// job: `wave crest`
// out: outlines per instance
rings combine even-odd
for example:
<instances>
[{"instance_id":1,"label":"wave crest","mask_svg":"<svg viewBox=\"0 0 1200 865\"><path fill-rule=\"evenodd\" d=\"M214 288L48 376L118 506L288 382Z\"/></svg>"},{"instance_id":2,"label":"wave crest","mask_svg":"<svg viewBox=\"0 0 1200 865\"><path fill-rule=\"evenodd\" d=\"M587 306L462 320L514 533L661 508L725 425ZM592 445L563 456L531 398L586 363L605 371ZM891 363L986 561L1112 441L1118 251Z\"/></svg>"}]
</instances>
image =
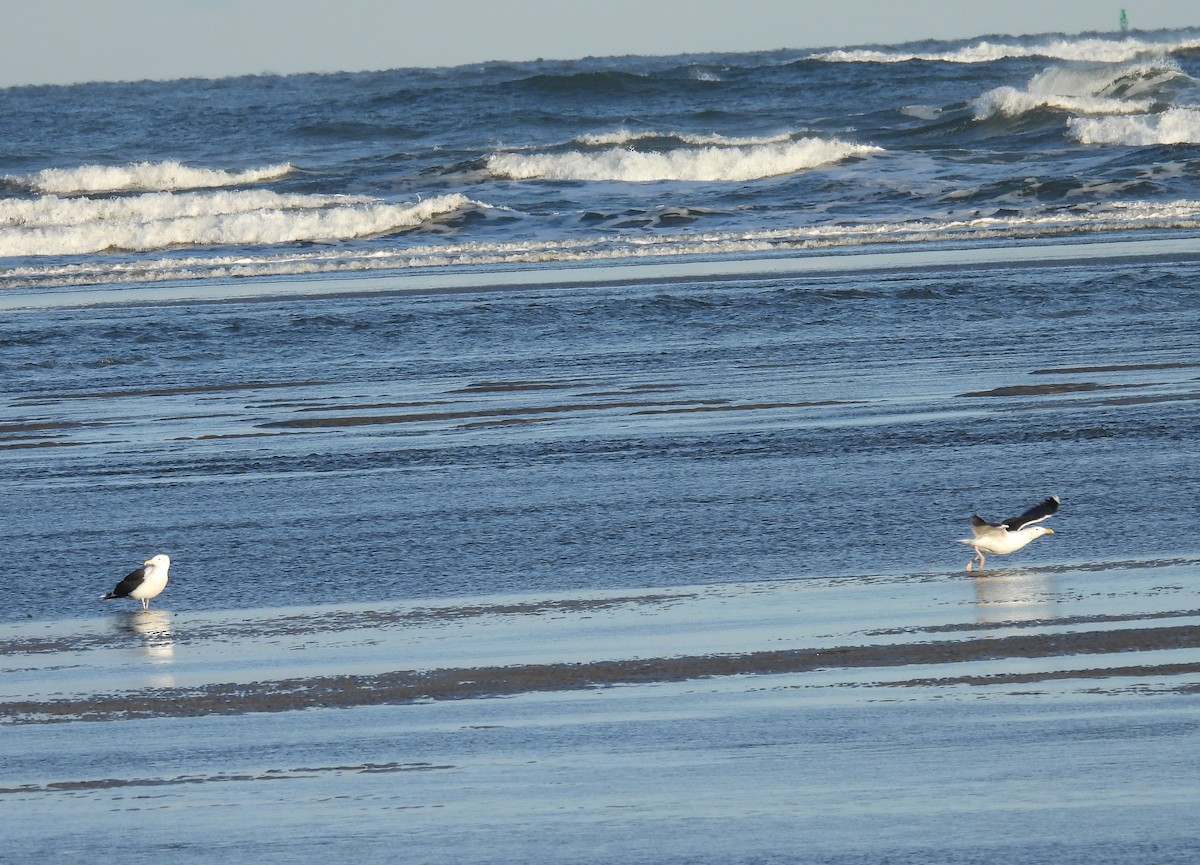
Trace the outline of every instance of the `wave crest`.
<instances>
[{"instance_id":1,"label":"wave crest","mask_svg":"<svg viewBox=\"0 0 1200 865\"><path fill-rule=\"evenodd\" d=\"M551 154L502 153L491 156L486 164L489 172L497 178L524 180L656 182L661 181L720 182L749 181L790 174L838 162L847 158L883 151L878 147L855 144L834 139L805 138L792 141L742 146L710 146L667 151L643 152L617 147L596 153L574 152Z\"/></svg>"},{"instance_id":2,"label":"wave crest","mask_svg":"<svg viewBox=\"0 0 1200 865\"><path fill-rule=\"evenodd\" d=\"M641 142L664 140L693 146L725 146L729 147L774 144L793 141L793 133L780 133L775 135L751 137L729 137L718 134L700 135L689 133L662 133L654 131L635 132L625 128L612 131L582 135L574 139L574 143L589 147L607 147L626 146Z\"/></svg>"},{"instance_id":3,"label":"wave crest","mask_svg":"<svg viewBox=\"0 0 1200 865\"><path fill-rule=\"evenodd\" d=\"M473 207L487 207L458 193L401 205L353 196L286 195L264 190L183 193L148 193L127 198L103 199L45 197L35 200L0 200L0 224L7 228L0 236L0 257L75 255L117 250L139 252L194 246L256 246L300 242L328 242L381 235L416 228L453 213Z\"/></svg>"},{"instance_id":4,"label":"wave crest","mask_svg":"<svg viewBox=\"0 0 1200 865\"><path fill-rule=\"evenodd\" d=\"M942 51L884 51L869 49L836 50L808 55L807 60L842 63L896 63L912 61L927 61L968 64L987 63L1012 58L1043 57L1054 59L1076 61L1124 62L1148 55L1160 55L1200 49L1200 38L1194 37L1153 41L1136 38L1073 38L1065 37L1024 42L993 42L981 40L968 45Z\"/></svg>"},{"instance_id":5,"label":"wave crest","mask_svg":"<svg viewBox=\"0 0 1200 865\"><path fill-rule=\"evenodd\" d=\"M1144 146L1200 143L1200 108L1172 108L1162 113L1120 117L1090 118L1073 118L1068 121L1068 134L1083 144L1099 145Z\"/></svg>"},{"instance_id":6,"label":"wave crest","mask_svg":"<svg viewBox=\"0 0 1200 865\"><path fill-rule=\"evenodd\" d=\"M1200 228L1200 201L1186 199L1166 202L1117 201L1083 212L1073 207L1043 210L1023 215L943 215L889 221L824 224L754 231L666 233L662 234L500 242L467 241L379 248L338 245L299 250L258 250L218 256L191 256L187 252L158 256L29 263L0 271L0 288L126 282L362 272L432 268L633 260L676 256L768 253L784 250L817 250L882 244L940 242L948 240L1051 238L1095 232Z\"/></svg>"},{"instance_id":7,"label":"wave crest","mask_svg":"<svg viewBox=\"0 0 1200 865\"><path fill-rule=\"evenodd\" d=\"M1102 115L1146 113L1150 111L1162 86L1174 80L1186 77L1174 62L1159 60L1124 64L1090 64L1082 67L1052 66L1032 77L1024 90L1006 86L992 89L974 101L973 108L977 120L996 116L1015 117L1044 109L1051 109L1080 114Z\"/></svg>"},{"instance_id":8,"label":"wave crest","mask_svg":"<svg viewBox=\"0 0 1200 865\"><path fill-rule=\"evenodd\" d=\"M284 163L238 171L190 167L173 160L158 162L143 162L116 166L85 165L67 169L50 168L28 175L7 175L2 179L12 186L45 195L71 195L144 191L169 191L249 185L279 179L296 169L291 163Z\"/></svg>"},{"instance_id":9,"label":"wave crest","mask_svg":"<svg viewBox=\"0 0 1200 865\"><path fill-rule=\"evenodd\" d=\"M1152 100L1130 101L1114 98L1073 96L1062 94L1040 94L1009 87L1000 87L986 93L974 102L974 114L979 120L995 116L1015 117L1042 109L1054 109L1080 114L1119 114L1147 112L1152 104Z\"/></svg>"}]
</instances>

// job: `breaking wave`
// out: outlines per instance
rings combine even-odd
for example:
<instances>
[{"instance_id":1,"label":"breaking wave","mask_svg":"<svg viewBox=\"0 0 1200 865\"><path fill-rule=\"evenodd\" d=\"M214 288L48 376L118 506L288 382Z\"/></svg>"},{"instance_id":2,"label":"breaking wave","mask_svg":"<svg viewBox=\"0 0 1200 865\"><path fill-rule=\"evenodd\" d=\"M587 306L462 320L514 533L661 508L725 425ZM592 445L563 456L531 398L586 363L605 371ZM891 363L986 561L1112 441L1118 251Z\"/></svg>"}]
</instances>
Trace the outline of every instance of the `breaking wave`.
<instances>
[{"instance_id":1,"label":"breaking wave","mask_svg":"<svg viewBox=\"0 0 1200 865\"><path fill-rule=\"evenodd\" d=\"M487 168L493 176L505 179L526 180L655 182L660 181L724 182L748 181L790 174L838 162L847 158L881 152L882 148L834 140L807 138L789 140L770 143L716 145L647 152L618 147L596 152L545 153L541 154L511 153L494 154L488 159Z\"/></svg>"},{"instance_id":2,"label":"breaking wave","mask_svg":"<svg viewBox=\"0 0 1200 865\"><path fill-rule=\"evenodd\" d=\"M1133 146L1144 146L1200 143L1200 108L1171 108L1161 113L1119 117L1089 118L1073 118L1068 121L1068 134L1083 144Z\"/></svg>"},{"instance_id":3,"label":"breaking wave","mask_svg":"<svg viewBox=\"0 0 1200 865\"><path fill-rule=\"evenodd\" d=\"M1145 112L1153 105L1151 100L1130 101L1114 98L1033 92L1019 90L1012 87L1000 87L988 92L974 102L975 116L980 119L996 116L1015 117L1045 108L1061 110L1081 114L1119 114Z\"/></svg>"},{"instance_id":4,"label":"breaking wave","mask_svg":"<svg viewBox=\"0 0 1200 865\"><path fill-rule=\"evenodd\" d=\"M780 133L776 135L755 137L729 137L717 134L701 135L686 133L661 133L653 131L636 132L622 128L611 132L582 135L573 140L578 144L590 147L604 147L627 146L640 142L666 140L687 145L706 146L742 147L783 143L792 141L795 136L791 133Z\"/></svg>"},{"instance_id":5,"label":"breaking wave","mask_svg":"<svg viewBox=\"0 0 1200 865\"><path fill-rule=\"evenodd\" d=\"M169 191L251 185L282 178L296 169L291 163L285 163L238 171L190 167L169 159L161 162L143 162L118 166L86 165L73 168L50 168L28 175L6 175L2 180L10 186L41 194L71 195L144 191Z\"/></svg>"},{"instance_id":6,"label":"breaking wave","mask_svg":"<svg viewBox=\"0 0 1200 865\"><path fill-rule=\"evenodd\" d=\"M980 119L996 116L1014 117L1044 108L1055 109L1080 114L1132 114L1149 112L1154 104L1156 91L1167 82L1186 77L1174 63L1166 61L1123 64L1091 64L1082 67L1052 66L1033 77L1024 90L1007 86L994 89L982 95L973 104L975 115Z\"/></svg>"},{"instance_id":7,"label":"breaking wave","mask_svg":"<svg viewBox=\"0 0 1200 865\"><path fill-rule=\"evenodd\" d=\"M324 242L376 236L413 228L469 207L486 207L458 193L401 205L363 197L284 194L263 190L179 193L158 192L120 198L65 198L53 195L31 200L0 200L0 257L75 255L117 250L136 252L209 245L255 246L294 242Z\"/></svg>"},{"instance_id":8,"label":"breaking wave","mask_svg":"<svg viewBox=\"0 0 1200 865\"><path fill-rule=\"evenodd\" d=\"M1100 232L1145 229L1200 229L1200 200L1180 200L1169 202L1112 202L1081 213L1077 208L1049 209L1024 215L954 216L840 224L824 224L758 231L681 232L669 234L516 241L463 241L362 248L333 245L319 249L259 250L227 255L189 255L186 251L165 255L29 264L0 271L0 288L299 275L455 267L469 267L632 260L693 255L745 254L829 249L882 244L937 242L958 240L1047 238ZM474 204L461 199L442 202L441 207Z\"/></svg>"},{"instance_id":9,"label":"breaking wave","mask_svg":"<svg viewBox=\"0 0 1200 865\"><path fill-rule=\"evenodd\" d=\"M845 63L897 63L915 60L967 64L992 62L1009 58L1041 57L1073 61L1125 62L1149 55L1161 55L1200 48L1200 39L1196 37L1150 41L1137 38L1061 37L1027 42L994 42L982 40L961 47L939 51L921 51L856 49L836 50L809 55L806 59L819 61Z\"/></svg>"}]
</instances>

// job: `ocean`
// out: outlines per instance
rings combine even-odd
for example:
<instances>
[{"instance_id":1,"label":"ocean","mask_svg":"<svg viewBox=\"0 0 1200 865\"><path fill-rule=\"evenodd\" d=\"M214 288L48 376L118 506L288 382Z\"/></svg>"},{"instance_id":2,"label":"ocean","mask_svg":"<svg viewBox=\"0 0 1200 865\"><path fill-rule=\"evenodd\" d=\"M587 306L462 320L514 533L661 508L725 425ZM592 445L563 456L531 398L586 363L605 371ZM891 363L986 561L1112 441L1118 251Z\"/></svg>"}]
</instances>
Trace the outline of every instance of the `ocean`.
<instances>
[{"instance_id":1,"label":"ocean","mask_svg":"<svg viewBox=\"0 0 1200 865\"><path fill-rule=\"evenodd\" d=\"M799 253L917 244L1049 239L1196 228L1198 189L1190 147L1200 140L1199 31L1114 36L1005 38L862 49L491 64L448 69L12 88L0 92L4 124L0 147L0 288L472 268Z\"/></svg>"},{"instance_id":2,"label":"ocean","mask_svg":"<svg viewBox=\"0 0 1200 865\"><path fill-rule=\"evenodd\" d=\"M6 854L25 860L314 862L340 858L420 862L1188 862L1196 846L1200 793L1177 761L1200 742L1200 550L1194 531L1200 482L1200 30L1012 37L744 54L601 58L350 73L0 89L0 534L10 573L0 614L0 801L14 819ZM1054 493L1063 500L1050 535L968 574L970 514L1002 519ZM152 554L171 555L170 583L149 609L98 597Z\"/></svg>"}]
</instances>

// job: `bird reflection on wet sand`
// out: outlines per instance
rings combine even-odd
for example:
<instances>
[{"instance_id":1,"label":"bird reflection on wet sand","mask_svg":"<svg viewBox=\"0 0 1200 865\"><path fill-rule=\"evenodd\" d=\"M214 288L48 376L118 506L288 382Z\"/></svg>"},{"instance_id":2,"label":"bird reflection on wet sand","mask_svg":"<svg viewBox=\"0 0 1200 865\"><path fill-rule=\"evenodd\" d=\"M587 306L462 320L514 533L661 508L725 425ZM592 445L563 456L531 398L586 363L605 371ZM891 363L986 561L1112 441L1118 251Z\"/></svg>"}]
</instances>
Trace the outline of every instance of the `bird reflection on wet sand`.
<instances>
[{"instance_id":1,"label":"bird reflection on wet sand","mask_svg":"<svg viewBox=\"0 0 1200 865\"><path fill-rule=\"evenodd\" d=\"M169 661L174 657L175 639L171 621L171 613L161 609L140 610L125 612L117 619L116 625L117 629L138 638L138 643L149 658L159 661Z\"/></svg>"},{"instance_id":2,"label":"bird reflection on wet sand","mask_svg":"<svg viewBox=\"0 0 1200 865\"><path fill-rule=\"evenodd\" d=\"M975 587L977 614L979 622L1030 621L1052 618L1056 604L1050 574L1042 571L1022 569L1005 569L991 572L984 576L972 577Z\"/></svg>"}]
</instances>

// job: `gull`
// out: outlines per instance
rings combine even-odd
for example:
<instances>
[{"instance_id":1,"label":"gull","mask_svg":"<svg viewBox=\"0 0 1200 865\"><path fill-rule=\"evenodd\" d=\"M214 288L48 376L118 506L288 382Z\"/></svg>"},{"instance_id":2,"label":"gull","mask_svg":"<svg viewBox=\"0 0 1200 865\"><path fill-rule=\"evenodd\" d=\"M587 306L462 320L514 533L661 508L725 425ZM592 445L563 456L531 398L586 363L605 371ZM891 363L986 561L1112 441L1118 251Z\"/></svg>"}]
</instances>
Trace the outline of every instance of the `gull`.
<instances>
[{"instance_id":1,"label":"gull","mask_svg":"<svg viewBox=\"0 0 1200 865\"><path fill-rule=\"evenodd\" d=\"M994 554L1008 554L1020 549L1036 538L1046 534L1054 534L1052 529L1033 524L1043 521L1055 513L1059 506L1059 496L1051 496L1017 516L996 523L989 523L977 514L973 515L971 520L974 537L957 541L973 548L977 557L979 569L983 569L985 561L984 551ZM967 563L966 570L971 572L973 561Z\"/></svg>"},{"instance_id":2,"label":"gull","mask_svg":"<svg viewBox=\"0 0 1200 865\"><path fill-rule=\"evenodd\" d=\"M100 596L104 600L127 597L141 602L143 610L148 610L150 600L160 594L167 584L170 559L167 554L158 554L143 563L143 567L136 569L123 578L110 593Z\"/></svg>"}]
</instances>

